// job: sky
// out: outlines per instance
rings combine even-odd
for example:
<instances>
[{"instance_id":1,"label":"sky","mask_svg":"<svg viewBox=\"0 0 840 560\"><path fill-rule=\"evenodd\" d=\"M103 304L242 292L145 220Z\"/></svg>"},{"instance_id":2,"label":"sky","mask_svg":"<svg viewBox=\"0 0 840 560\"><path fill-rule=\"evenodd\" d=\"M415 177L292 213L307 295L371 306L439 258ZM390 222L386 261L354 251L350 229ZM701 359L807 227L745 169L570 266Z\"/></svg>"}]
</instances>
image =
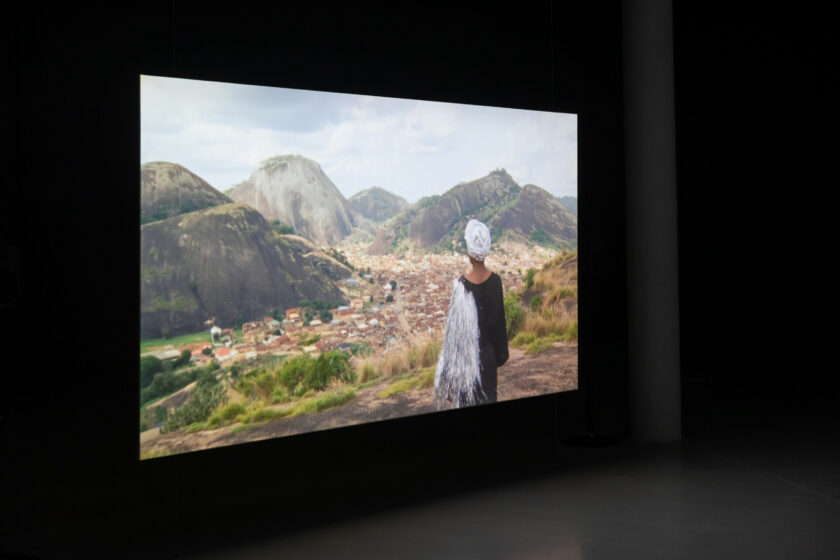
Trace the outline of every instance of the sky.
<instances>
[{"instance_id":1,"label":"sky","mask_svg":"<svg viewBox=\"0 0 840 560\"><path fill-rule=\"evenodd\" d=\"M459 183L477 179L498 168L505 168L519 185L534 184L557 196L577 196L577 116L570 114L335 93L146 76L141 76L141 163L164 160L182 165L221 191L247 179L263 160L277 155L296 154L315 160L346 198L373 186L380 186L413 202L424 196L443 193Z\"/></svg>"}]
</instances>

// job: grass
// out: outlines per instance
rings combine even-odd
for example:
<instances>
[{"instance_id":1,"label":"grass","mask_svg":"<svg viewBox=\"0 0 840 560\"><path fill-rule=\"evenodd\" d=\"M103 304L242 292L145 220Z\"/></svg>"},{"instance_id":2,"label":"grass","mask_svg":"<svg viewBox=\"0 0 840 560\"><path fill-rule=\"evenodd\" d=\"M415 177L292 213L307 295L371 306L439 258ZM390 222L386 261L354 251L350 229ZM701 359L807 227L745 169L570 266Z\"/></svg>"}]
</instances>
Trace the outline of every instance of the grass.
<instances>
[{"instance_id":1,"label":"grass","mask_svg":"<svg viewBox=\"0 0 840 560\"><path fill-rule=\"evenodd\" d=\"M140 456L140 460L143 460L157 458L167 456L172 452L158 448L153 448L146 451L141 451Z\"/></svg>"},{"instance_id":2,"label":"grass","mask_svg":"<svg viewBox=\"0 0 840 560\"><path fill-rule=\"evenodd\" d=\"M354 388L359 390L384 382L385 378L380 376L361 383Z\"/></svg>"},{"instance_id":3,"label":"grass","mask_svg":"<svg viewBox=\"0 0 840 560\"><path fill-rule=\"evenodd\" d=\"M186 433L193 433L205 429L206 423L207 422L196 422L191 424L185 429Z\"/></svg>"},{"instance_id":4,"label":"grass","mask_svg":"<svg viewBox=\"0 0 840 560\"><path fill-rule=\"evenodd\" d=\"M232 427L228 434L229 435L234 435L241 432L248 430L255 427L259 425L257 422L252 424L244 424Z\"/></svg>"},{"instance_id":5,"label":"grass","mask_svg":"<svg viewBox=\"0 0 840 560\"><path fill-rule=\"evenodd\" d=\"M426 389L430 388L434 385L435 367L426 367L417 375L398 380L382 390L376 393L376 397L381 399L418 389Z\"/></svg>"},{"instance_id":6,"label":"grass","mask_svg":"<svg viewBox=\"0 0 840 560\"><path fill-rule=\"evenodd\" d=\"M537 338L528 344L525 353L528 355L536 355L552 347L553 343L560 340L560 336L554 334L548 335L550 336Z\"/></svg>"},{"instance_id":7,"label":"grass","mask_svg":"<svg viewBox=\"0 0 840 560\"><path fill-rule=\"evenodd\" d=\"M520 332L511 340L510 344L516 347L521 347L526 346L534 342L537 337L533 333L527 332Z\"/></svg>"},{"instance_id":8,"label":"grass","mask_svg":"<svg viewBox=\"0 0 840 560\"><path fill-rule=\"evenodd\" d=\"M393 378L424 368L436 365L441 346L441 339L431 339L420 344L390 352L381 358L368 360L362 363L359 368L360 374L359 379L365 381L384 377Z\"/></svg>"},{"instance_id":9,"label":"grass","mask_svg":"<svg viewBox=\"0 0 840 560\"><path fill-rule=\"evenodd\" d=\"M211 429L239 422L240 426L234 426L229 433L231 435L257 425L283 418L289 418L303 414L318 412L343 405L353 400L356 396L355 390L347 390L303 399L286 407L274 408L261 401L253 403L246 408L243 403L233 403L225 406L216 411L200 428L197 423L190 426L186 432L190 433L203 429Z\"/></svg>"},{"instance_id":10,"label":"grass","mask_svg":"<svg viewBox=\"0 0 840 560\"><path fill-rule=\"evenodd\" d=\"M170 338L147 339L140 341L140 354L144 353L154 348L170 345L177 347L200 342L210 342L210 336L209 331L201 331L201 332L190 334L186 334Z\"/></svg>"},{"instance_id":11,"label":"grass","mask_svg":"<svg viewBox=\"0 0 840 560\"><path fill-rule=\"evenodd\" d=\"M302 414L317 412L344 405L352 400L356 397L356 393L352 390L342 392L332 393L315 398L303 400L292 407L290 413L286 416L293 417Z\"/></svg>"}]
</instances>

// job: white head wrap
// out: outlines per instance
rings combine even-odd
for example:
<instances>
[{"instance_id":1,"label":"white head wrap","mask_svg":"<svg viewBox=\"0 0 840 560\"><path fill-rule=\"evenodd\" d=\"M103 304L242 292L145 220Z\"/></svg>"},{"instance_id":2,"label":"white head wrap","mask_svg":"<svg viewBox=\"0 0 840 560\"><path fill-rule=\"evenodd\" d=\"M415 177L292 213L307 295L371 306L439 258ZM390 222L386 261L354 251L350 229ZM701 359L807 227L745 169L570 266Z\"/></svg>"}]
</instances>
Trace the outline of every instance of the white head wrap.
<instances>
[{"instance_id":1,"label":"white head wrap","mask_svg":"<svg viewBox=\"0 0 840 560\"><path fill-rule=\"evenodd\" d=\"M489 252L491 244L491 236L489 228L482 222L473 219L468 222L465 231L465 239L469 255L476 260L483 261Z\"/></svg>"}]
</instances>

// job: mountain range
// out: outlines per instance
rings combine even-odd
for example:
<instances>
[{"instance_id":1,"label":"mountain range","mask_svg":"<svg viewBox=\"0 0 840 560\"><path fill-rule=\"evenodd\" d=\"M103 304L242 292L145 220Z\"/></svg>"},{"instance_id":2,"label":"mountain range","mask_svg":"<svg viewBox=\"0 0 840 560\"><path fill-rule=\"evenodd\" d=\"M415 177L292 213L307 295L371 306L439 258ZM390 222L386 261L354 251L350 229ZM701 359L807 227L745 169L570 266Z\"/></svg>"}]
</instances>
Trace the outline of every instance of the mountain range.
<instances>
[{"instance_id":1,"label":"mountain range","mask_svg":"<svg viewBox=\"0 0 840 560\"><path fill-rule=\"evenodd\" d=\"M481 178L454 186L445 193L425 198L382 224L373 243L368 248L368 254L396 253L409 248L436 251L464 250L463 231L469 219L479 219L490 227L494 240L502 237L556 248L573 247L577 244L577 217L546 191L535 185L520 186L504 169L498 169Z\"/></svg>"}]
</instances>

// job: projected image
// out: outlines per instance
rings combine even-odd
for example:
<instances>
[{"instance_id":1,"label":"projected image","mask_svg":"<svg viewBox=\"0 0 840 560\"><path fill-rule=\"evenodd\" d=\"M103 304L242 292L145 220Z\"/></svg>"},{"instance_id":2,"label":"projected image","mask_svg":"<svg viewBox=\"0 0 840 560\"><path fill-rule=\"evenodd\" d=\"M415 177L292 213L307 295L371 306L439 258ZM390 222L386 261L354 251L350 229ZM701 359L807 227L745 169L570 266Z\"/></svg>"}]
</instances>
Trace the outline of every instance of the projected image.
<instances>
[{"instance_id":1,"label":"projected image","mask_svg":"<svg viewBox=\"0 0 840 560\"><path fill-rule=\"evenodd\" d=\"M179 453L572 390L578 387L577 116L569 114L141 76L140 245L140 459Z\"/></svg>"}]
</instances>

